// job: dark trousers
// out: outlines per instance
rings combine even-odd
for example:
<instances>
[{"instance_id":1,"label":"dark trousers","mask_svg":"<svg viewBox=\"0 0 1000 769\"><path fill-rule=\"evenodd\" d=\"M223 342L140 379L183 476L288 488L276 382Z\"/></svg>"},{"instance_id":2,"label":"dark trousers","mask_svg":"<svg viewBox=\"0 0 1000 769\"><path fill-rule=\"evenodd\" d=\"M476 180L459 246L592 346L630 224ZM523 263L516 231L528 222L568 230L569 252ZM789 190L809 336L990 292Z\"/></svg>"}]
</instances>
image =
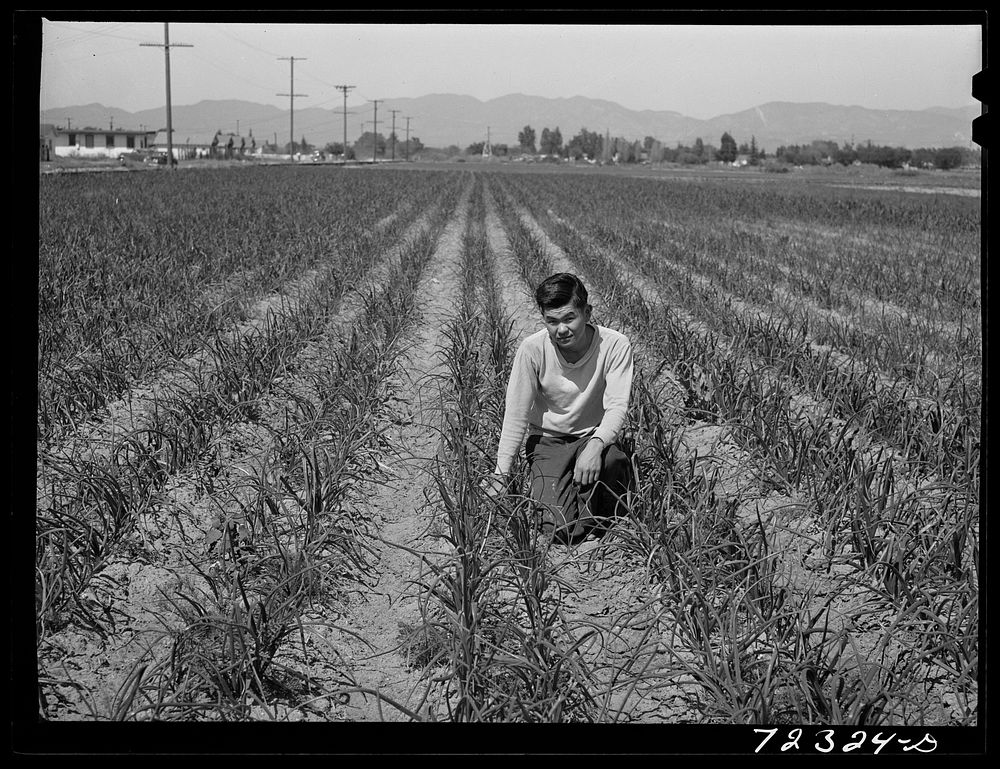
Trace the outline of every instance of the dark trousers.
<instances>
[{"instance_id":1,"label":"dark trousers","mask_svg":"<svg viewBox=\"0 0 1000 769\"><path fill-rule=\"evenodd\" d=\"M615 515L624 512L626 494L629 486L630 466L627 456L616 444L607 445L602 452L602 468L597 482L587 487L581 487L573 482L573 475L576 459L588 442L586 438L537 436L532 434L526 442L526 455L530 469L530 495L538 505L543 531L552 533L554 540L566 544L578 543L592 533L599 535L603 533Z\"/></svg>"}]
</instances>

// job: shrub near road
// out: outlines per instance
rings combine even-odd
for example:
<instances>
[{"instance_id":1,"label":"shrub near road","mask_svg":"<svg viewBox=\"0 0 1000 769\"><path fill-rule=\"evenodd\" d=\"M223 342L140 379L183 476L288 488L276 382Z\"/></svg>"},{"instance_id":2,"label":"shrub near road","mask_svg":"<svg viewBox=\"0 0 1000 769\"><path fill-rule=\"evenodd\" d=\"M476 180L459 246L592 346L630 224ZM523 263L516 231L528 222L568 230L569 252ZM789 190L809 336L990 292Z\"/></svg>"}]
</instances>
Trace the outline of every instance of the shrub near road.
<instances>
[{"instance_id":1,"label":"shrub near road","mask_svg":"<svg viewBox=\"0 0 1000 769\"><path fill-rule=\"evenodd\" d=\"M631 178L621 174L467 171L266 168L42 179L40 207L39 463L36 594L42 708L51 719L345 719L385 715L379 708L356 709L359 696L394 703L395 719L966 725L977 724L979 440L982 378L977 201L766 181ZM630 426L639 478L631 512L589 556L538 551L517 524L519 504L491 505L476 492L500 421L500 397L526 291L564 261L585 276L608 320L629 330L640 352ZM387 582L425 607L407 645L394 649L360 608L384 571L405 567L378 543L389 493L370 493L396 459L383 430L404 420L391 367L410 325L426 339L440 338L451 388L439 404L442 427L408 425L409 441L438 443L436 481L425 494L454 554L425 555L427 571ZM420 313L435 283L419 277L435 247L439 264L458 264L450 319ZM381 675L427 674L420 701L407 701L404 681L379 683L378 664L393 657ZM521 286L498 280L502 264L517 264ZM157 617L134 613L140 595L157 608ZM366 660L350 637L384 651ZM428 514L423 507L404 508L394 518ZM462 222L464 238L439 235Z\"/></svg>"}]
</instances>

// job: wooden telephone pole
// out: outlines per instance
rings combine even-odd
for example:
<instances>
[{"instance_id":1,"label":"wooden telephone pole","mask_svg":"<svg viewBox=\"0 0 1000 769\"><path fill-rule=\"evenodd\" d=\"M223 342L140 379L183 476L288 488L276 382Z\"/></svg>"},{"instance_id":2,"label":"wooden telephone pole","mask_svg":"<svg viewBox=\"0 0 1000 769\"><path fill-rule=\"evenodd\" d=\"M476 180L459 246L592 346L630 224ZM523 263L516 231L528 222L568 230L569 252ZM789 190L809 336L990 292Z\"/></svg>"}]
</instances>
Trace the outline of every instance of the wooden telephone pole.
<instances>
[{"instance_id":1,"label":"wooden telephone pole","mask_svg":"<svg viewBox=\"0 0 1000 769\"><path fill-rule=\"evenodd\" d=\"M390 110L392 114L392 132L391 137L392 141L391 158L393 161L395 158L395 145L396 141L395 126L395 119L396 113L402 111L394 109Z\"/></svg>"},{"instance_id":2,"label":"wooden telephone pole","mask_svg":"<svg viewBox=\"0 0 1000 769\"><path fill-rule=\"evenodd\" d=\"M377 106L380 100L371 100L374 105L373 133L373 163L377 163L377 128L378 124L377 115Z\"/></svg>"},{"instance_id":3,"label":"wooden telephone pole","mask_svg":"<svg viewBox=\"0 0 1000 769\"><path fill-rule=\"evenodd\" d=\"M352 113L348 113L347 108L347 97L348 91L357 87L353 85L338 85L334 87L343 93L344 104L343 111L343 136L342 161L346 163L347 157L347 115Z\"/></svg>"},{"instance_id":4,"label":"wooden telephone pole","mask_svg":"<svg viewBox=\"0 0 1000 769\"><path fill-rule=\"evenodd\" d=\"M167 161L168 169L172 169L174 165L172 134L171 81L170 70L170 47L194 47L189 44L169 43L169 24L164 22L164 44L148 43L140 43L141 46L163 47L165 56L166 99L166 125L168 156Z\"/></svg>"},{"instance_id":5,"label":"wooden telephone pole","mask_svg":"<svg viewBox=\"0 0 1000 769\"><path fill-rule=\"evenodd\" d=\"M279 60L289 60L291 65L290 84L290 92L287 94L276 94L280 96L289 96L290 100L290 160L294 163L294 98L308 96L304 94L295 94L294 89L294 62L297 60L305 60L303 57L279 57Z\"/></svg>"}]
</instances>

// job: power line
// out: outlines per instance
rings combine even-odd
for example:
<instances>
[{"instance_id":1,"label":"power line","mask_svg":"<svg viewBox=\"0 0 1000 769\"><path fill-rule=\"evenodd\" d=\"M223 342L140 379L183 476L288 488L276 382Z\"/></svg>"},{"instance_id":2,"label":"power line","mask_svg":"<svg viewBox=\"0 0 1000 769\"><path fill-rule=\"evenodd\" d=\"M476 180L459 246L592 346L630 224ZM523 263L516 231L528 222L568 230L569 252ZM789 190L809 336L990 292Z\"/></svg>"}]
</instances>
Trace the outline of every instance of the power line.
<instances>
[{"instance_id":1,"label":"power line","mask_svg":"<svg viewBox=\"0 0 1000 769\"><path fill-rule=\"evenodd\" d=\"M222 72L232 79L237 80L263 92L269 90L259 80L244 76L230 68L229 63L212 56L207 56L200 54L194 54L197 58L209 65L214 69L216 73Z\"/></svg>"},{"instance_id":2,"label":"power line","mask_svg":"<svg viewBox=\"0 0 1000 769\"><path fill-rule=\"evenodd\" d=\"M81 29L74 26L75 35L65 37L61 39L50 39L48 45L73 45L90 36L106 37L136 43L136 37L127 37L97 30L89 29ZM67 26L64 23L54 22L46 20L47 25L58 28ZM127 25L125 22L112 24L111 29L116 29Z\"/></svg>"},{"instance_id":3,"label":"power line","mask_svg":"<svg viewBox=\"0 0 1000 769\"><path fill-rule=\"evenodd\" d=\"M250 49L268 56L275 56L274 52L265 50L247 42L226 29L224 25L216 25L214 30L245 46Z\"/></svg>"}]
</instances>

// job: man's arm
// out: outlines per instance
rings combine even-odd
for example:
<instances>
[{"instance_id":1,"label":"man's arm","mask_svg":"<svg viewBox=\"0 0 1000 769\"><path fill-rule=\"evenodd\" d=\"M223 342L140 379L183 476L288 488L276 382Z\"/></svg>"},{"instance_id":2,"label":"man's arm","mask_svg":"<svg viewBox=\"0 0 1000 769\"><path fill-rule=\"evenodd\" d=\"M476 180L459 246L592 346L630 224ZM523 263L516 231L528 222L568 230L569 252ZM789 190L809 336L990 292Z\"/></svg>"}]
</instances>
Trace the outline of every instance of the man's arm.
<instances>
[{"instance_id":1,"label":"man's arm","mask_svg":"<svg viewBox=\"0 0 1000 769\"><path fill-rule=\"evenodd\" d=\"M538 373L523 342L515 354L506 394L504 418L497 453L497 461L494 473L501 476L506 476L520 447L528 425L528 417L535 400L538 388Z\"/></svg>"},{"instance_id":2,"label":"man's arm","mask_svg":"<svg viewBox=\"0 0 1000 769\"><path fill-rule=\"evenodd\" d=\"M609 353L605 360L604 376L605 380L605 390L603 399L604 413L601 423L587 439L587 444L577 457L573 475L574 481L584 487L590 486L599 479L603 463L603 453L606 446L615 441L620 433L625 421L631 391L633 372L633 357L629 341L623 338Z\"/></svg>"},{"instance_id":3,"label":"man's arm","mask_svg":"<svg viewBox=\"0 0 1000 769\"><path fill-rule=\"evenodd\" d=\"M605 388L603 403L605 411L601 422L595 430L593 436L600 439L605 446L617 440L625 423L633 381L633 354L630 342L625 338L608 353L604 374L605 380Z\"/></svg>"}]
</instances>

